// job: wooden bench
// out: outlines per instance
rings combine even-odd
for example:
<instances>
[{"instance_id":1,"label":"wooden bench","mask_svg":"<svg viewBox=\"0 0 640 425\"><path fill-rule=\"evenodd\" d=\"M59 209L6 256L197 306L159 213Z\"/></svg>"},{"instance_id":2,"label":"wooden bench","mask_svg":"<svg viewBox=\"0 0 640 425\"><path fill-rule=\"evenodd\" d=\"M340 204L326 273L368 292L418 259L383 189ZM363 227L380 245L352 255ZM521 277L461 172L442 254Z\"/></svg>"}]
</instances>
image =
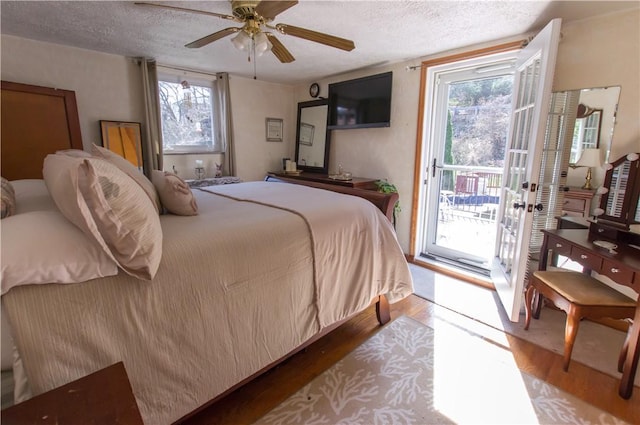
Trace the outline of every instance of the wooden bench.
<instances>
[{"instance_id":1,"label":"wooden bench","mask_svg":"<svg viewBox=\"0 0 640 425\"><path fill-rule=\"evenodd\" d=\"M587 274L571 271L535 271L530 278L526 292L525 303L526 313L525 330L528 330L532 313L532 305L535 291L552 302L555 306L564 311L567 315L565 330L564 357L564 371L568 370L573 347L578 330L580 321L584 318L598 319L606 317L616 319L629 319L634 317L637 302ZM541 299L535 301L537 306L541 305Z\"/></svg>"}]
</instances>

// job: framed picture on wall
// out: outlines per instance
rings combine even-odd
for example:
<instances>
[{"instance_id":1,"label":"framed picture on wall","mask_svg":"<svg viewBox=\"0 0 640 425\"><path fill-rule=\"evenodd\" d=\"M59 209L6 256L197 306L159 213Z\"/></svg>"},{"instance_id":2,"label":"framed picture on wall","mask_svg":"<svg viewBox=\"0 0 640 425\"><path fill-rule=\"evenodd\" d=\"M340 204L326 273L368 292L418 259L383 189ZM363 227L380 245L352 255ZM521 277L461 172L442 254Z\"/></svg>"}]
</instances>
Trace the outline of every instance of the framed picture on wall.
<instances>
[{"instance_id":1,"label":"framed picture on wall","mask_svg":"<svg viewBox=\"0 0 640 425\"><path fill-rule=\"evenodd\" d=\"M276 118L266 118L266 140L269 142L283 142L283 120Z\"/></svg>"},{"instance_id":2,"label":"framed picture on wall","mask_svg":"<svg viewBox=\"0 0 640 425\"><path fill-rule=\"evenodd\" d=\"M313 139L315 127L314 125L306 123L300 123L300 136L299 143L303 145L311 146L313 143Z\"/></svg>"}]
</instances>

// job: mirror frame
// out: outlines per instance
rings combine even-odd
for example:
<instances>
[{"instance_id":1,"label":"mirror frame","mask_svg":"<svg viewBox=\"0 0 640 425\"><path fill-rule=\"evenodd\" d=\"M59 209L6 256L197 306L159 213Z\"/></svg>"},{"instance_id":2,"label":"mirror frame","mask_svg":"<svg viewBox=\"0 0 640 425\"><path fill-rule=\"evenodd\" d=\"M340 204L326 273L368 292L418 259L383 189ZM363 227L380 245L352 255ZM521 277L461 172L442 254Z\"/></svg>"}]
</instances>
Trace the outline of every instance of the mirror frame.
<instances>
[{"instance_id":1,"label":"mirror frame","mask_svg":"<svg viewBox=\"0 0 640 425\"><path fill-rule=\"evenodd\" d=\"M324 138L325 145L324 150L323 166L320 167L316 166L301 165L299 162L299 157L301 130L301 115L304 108L314 107L326 105L327 107L327 115L325 120L328 124L328 99L321 99L318 100L302 102L298 103L297 123L295 145L295 159L298 169L309 172L313 172L327 174L329 167L330 137L330 130L327 129L323 137L316 131L314 135L314 139L319 137L320 139Z\"/></svg>"},{"instance_id":2,"label":"mirror frame","mask_svg":"<svg viewBox=\"0 0 640 425\"><path fill-rule=\"evenodd\" d=\"M612 222L628 230L632 224L639 224L635 219L638 214L640 193L640 159L629 160L626 155L611 163L611 168L607 170L603 187L606 188L606 192L601 194L600 207L603 213L598 216L598 220L604 220L608 222ZM625 163L628 163L628 174L624 176L627 180L622 185L624 188L624 193L621 204L618 200L618 209L627 215L625 216L608 215L609 197L617 192L611 188L615 171L624 168Z\"/></svg>"}]
</instances>

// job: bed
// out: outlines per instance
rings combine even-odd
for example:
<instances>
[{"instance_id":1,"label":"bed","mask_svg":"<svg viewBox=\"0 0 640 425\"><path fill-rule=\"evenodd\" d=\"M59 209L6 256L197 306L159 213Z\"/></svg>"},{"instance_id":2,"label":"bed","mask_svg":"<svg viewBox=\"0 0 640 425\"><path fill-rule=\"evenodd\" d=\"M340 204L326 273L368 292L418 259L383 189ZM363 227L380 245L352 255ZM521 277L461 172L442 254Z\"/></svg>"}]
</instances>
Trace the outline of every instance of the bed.
<instances>
[{"instance_id":1,"label":"bed","mask_svg":"<svg viewBox=\"0 0 640 425\"><path fill-rule=\"evenodd\" d=\"M160 214L161 255L151 279L141 278L127 266L101 271L103 276L75 283L19 284L3 290L2 305L9 321L20 363L34 396L122 360L145 423L176 423L257 375L376 302L381 323L388 319L388 305L413 293L411 275L389 220L363 193L362 197L280 182L251 182L192 189L199 213L191 215ZM44 234L67 227L56 190L51 188L49 173L44 179L19 179L12 182L16 192L16 214L2 220L3 258L11 245L4 238L28 233L42 242L19 241L51 253L56 239L74 231L45 239ZM11 231L16 222L29 231ZM95 165L100 160L85 160Z\"/></svg>"}]
</instances>

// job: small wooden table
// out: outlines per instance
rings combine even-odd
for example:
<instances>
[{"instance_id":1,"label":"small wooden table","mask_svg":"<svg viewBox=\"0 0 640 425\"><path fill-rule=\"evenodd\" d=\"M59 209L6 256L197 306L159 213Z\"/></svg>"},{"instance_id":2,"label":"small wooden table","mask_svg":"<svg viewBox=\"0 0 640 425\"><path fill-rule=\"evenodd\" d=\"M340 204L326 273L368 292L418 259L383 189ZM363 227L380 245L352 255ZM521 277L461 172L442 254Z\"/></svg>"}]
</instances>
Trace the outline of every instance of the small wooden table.
<instances>
[{"instance_id":1,"label":"small wooden table","mask_svg":"<svg viewBox=\"0 0 640 425\"><path fill-rule=\"evenodd\" d=\"M121 424L144 425L123 363L119 362L113 365L18 404L2 410L1 415L1 424L6 425L41 424Z\"/></svg>"}]
</instances>

